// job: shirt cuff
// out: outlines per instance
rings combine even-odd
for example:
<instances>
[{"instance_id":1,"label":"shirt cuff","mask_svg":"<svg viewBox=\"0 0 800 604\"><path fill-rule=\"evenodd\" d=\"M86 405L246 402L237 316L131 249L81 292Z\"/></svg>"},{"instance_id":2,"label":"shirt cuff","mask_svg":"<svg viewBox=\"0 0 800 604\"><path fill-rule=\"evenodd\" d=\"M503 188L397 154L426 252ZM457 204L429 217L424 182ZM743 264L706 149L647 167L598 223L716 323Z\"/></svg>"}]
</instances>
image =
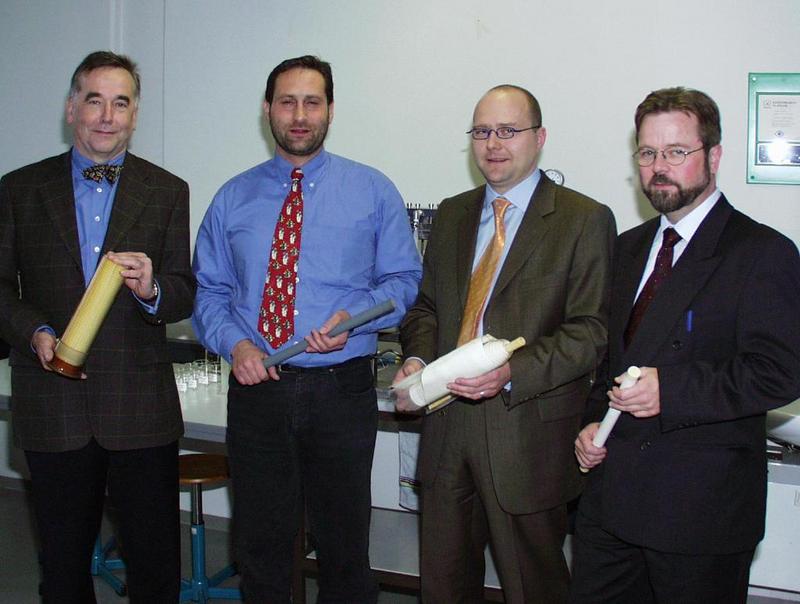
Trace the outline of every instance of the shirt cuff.
<instances>
[{"instance_id":1,"label":"shirt cuff","mask_svg":"<svg viewBox=\"0 0 800 604\"><path fill-rule=\"evenodd\" d=\"M132 294L140 304L145 311L149 314L154 315L157 313L160 302L161 296L161 289L158 283L155 279L153 281L156 292L156 297L152 302L143 300L136 295L133 291Z\"/></svg>"}]
</instances>

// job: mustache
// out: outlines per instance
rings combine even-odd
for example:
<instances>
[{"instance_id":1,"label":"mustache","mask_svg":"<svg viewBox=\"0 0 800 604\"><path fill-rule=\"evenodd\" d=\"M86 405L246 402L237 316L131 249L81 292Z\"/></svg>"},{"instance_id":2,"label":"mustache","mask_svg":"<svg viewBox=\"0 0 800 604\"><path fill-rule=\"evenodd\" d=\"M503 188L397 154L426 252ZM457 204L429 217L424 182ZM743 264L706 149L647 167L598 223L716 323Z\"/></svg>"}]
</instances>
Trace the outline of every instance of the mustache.
<instances>
[{"instance_id":1,"label":"mustache","mask_svg":"<svg viewBox=\"0 0 800 604\"><path fill-rule=\"evenodd\" d=\"M662 174L655 174L651 179L649 183L651 185L672 185L678 187L678 183L673 181L666 176Z\"/></svg>"}]
</instances>

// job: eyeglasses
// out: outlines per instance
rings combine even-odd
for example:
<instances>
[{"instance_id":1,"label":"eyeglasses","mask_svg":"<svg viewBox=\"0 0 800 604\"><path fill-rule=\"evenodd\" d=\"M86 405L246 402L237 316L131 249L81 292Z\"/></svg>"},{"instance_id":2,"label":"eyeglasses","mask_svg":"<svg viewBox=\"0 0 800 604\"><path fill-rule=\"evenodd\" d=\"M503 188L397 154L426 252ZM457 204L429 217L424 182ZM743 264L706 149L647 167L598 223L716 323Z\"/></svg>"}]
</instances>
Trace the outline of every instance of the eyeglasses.
<instances>
[{"instance_id":1,"label":"eyeglasses","mask_svg":"<svg viewBox=\"0 0 800 604\"><path fill-rule=\"evenodd\" d=\"M488 140L493 131L499 139L509 139L514 138L515 134L529 130L535 130L540 128L542 126L538 125L526 128L518 129L511 127L501 127L494 129L482 127L475 127L468 131L466 133L471 135L474 140Z\"/></svg>"},{"instance_id":2,"label":"eyeglasses","mask_svg":"<svg viewBox=\"0 0 800 604\"><path fill-rule=\"evenodd\" d=\"M656 161L659 152L664 159L670 166L677 166L681 165L685 162L688 155L704 149L706 147L702 146L693 150L688 150L678 147L672 147L661 150L656 150L649 148L643 148L636 151L632 156L638 163L642 167L647 167L651 165Z\"/></svg>"}]
</instances>

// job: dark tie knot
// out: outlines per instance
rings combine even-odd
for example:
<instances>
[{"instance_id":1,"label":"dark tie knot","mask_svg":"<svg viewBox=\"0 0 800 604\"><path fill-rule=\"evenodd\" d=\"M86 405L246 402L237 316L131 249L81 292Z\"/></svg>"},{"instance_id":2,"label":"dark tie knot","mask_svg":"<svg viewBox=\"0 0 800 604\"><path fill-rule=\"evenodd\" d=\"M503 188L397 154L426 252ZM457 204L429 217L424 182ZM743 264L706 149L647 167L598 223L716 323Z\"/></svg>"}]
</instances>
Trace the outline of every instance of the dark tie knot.
<instances>
[{"instance_id":1,"label":"dark tie knot","mask_svg":"<svg viewBox=\"0 0 800 604\"><path fill-rule=\"evenodd\" d=\"M671 228L666 228L663 233L662 247L667 248L673 248L682 238L675 229Z\"/></svg>"},{"instance_id":2,"label":"dark tie knot","mask_svg":"<svg viewBox=\"0 0 800 604\"><path fill-rule=\"evenodd\" d=\"M91 180L99 183L104 179L113 184L118 179L122 169L122 165L115 165L103 164L101 165L94 165L83 170L82 174L85 179Z\"/></svg>"},{"instance_id":3,"label":"dark tie knot","mask_svg":"<svg viewBox=\"0 0 800 604\"><path fill-rule=\"evenodd\" d=\"M293 181L298 180L296 181L302 180L302 179L304 175L302 169L298 168L294 168L291 173L291 178Z\"/></svg>"}]
</instances>

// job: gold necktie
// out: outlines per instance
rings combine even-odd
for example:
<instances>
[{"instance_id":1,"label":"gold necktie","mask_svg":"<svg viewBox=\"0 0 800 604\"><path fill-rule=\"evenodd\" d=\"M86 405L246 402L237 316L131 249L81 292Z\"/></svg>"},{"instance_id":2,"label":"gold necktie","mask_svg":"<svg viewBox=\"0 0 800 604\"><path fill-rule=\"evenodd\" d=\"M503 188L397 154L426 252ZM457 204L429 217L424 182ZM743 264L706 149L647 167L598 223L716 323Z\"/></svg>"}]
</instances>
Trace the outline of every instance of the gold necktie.
<instances>
[{"instance_id":1,"label":"gold necktie","mask_svg":"<svg viewBox=\"0 0 800 604\"><path fill-rule=\"evenodd\" d=\"M505 243L505 236L504 215L507 209L512 204L507 200L498 196L493 202L495 230L494 235L471 276L467 300L463 315L461 328L458 341L459 346L471 340L476 337L478 328L487 300L487 296L501 257Z\"/></svg>"}]
</instances>

